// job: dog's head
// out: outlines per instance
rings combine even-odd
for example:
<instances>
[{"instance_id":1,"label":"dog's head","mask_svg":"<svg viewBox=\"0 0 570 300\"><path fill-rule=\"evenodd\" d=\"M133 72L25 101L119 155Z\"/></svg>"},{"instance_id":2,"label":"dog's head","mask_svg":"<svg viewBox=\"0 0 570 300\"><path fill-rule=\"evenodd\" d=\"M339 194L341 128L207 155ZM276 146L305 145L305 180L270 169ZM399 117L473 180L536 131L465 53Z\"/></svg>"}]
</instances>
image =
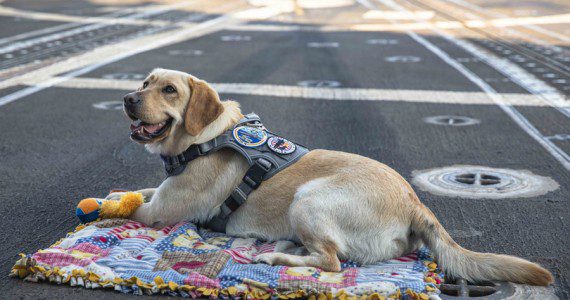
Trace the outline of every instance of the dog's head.
<instances>
[{"instance_id":1,"label":"dog's head","mask_svg":"<svg viewBox=\"0 0 570 300\"><path fill-rule=\"evenodd\" d=\"M224 112L224 107L216 91L211 88L206 82L186 73L162 69L154 69L143 82L138 90L124 96L124 110L127 116L134 121L131 125L131 139L139 143L150 146L158 144L174 144L173 139L179 138L184 135L194 137L198 137L208 125L215 121Z\"/></svg>"}]
</instances>

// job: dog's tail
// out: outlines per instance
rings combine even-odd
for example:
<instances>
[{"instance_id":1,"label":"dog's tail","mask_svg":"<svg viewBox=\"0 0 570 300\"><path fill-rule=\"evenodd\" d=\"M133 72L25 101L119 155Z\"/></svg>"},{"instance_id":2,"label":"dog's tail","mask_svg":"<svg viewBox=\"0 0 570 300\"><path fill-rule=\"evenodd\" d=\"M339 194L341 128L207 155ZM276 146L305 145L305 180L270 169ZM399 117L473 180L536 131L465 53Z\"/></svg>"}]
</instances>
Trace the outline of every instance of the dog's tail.
<instances>
[{"instance_id":1,"label":"dog's tail","mask_svg":"<svg viewBox=\"0 0 570 300\"><path fill-rule=\"evenodd\" d=\"M505 281L523 284L546 286L553 282L553 277L551 273L537 264L517 257L490 253L480 253L471 251L463 248L455 242L439 222L433 213L426 207L420 204L415 210L412 217L412 231L419 236L435 255L438 262L446 273L452 277L456 278L460 277L472 282L491 281Z\"/></svg>"}]
</instances>

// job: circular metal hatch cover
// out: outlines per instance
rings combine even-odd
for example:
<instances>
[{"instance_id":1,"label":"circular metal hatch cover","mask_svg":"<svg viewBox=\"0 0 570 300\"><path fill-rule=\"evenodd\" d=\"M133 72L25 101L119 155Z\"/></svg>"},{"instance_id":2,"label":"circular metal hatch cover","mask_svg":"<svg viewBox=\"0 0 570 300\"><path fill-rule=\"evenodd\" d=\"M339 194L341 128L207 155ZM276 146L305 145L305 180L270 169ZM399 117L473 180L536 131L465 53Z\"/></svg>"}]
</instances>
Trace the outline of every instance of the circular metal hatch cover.
<instances>
[{"instance_id":1,"label":"circular metal hatch cover","mask_svg":"<svg viewBox=\"0 0 570 300\"><path fill-rule=\"evenodd\" d=\"M493 199L523 197L531 197L545 194L551 191L558 189L559 184L552 179L548 177L538 175L526 170L518 170L491 168L482 166L461 165L434 169L414 171L412 183L417 186L422 190L430 192L434 194L453 197L472 198L484 198Z\"/></svg>"}]
</instances>

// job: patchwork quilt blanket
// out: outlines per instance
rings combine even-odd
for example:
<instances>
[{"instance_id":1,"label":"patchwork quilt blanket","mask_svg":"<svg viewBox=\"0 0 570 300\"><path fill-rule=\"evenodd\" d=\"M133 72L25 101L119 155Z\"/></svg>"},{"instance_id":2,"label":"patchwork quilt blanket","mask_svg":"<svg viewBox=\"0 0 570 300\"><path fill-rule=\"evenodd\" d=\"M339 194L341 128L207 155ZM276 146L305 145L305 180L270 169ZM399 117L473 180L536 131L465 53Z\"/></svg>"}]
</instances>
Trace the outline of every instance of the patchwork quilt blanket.
<instances>
[{"instance_id":1,"label":"patchwork quilt blanket","mask_svg":"<svg viewBox=\"0 0 570 300\"><path fill-rule=\"evenodd\" d=\"M48 248L29 255L22 255L13 268L11 275L30 281L44 281L88 288L108 288L125 293L144 294L168 294L186 297L203 297L229 299L309 298L316 299L332 298L413 299L439 299L437 286L442 280L441 274L428 249L424 248L400 258L372 265L361 265L348 261L343 261L341 272L326 272L317 268L276 266L251 263L257 254L272 252L285 252L292 253L303 249L289 241L265 242L254 239L238 238L200 228L193 223L183 222L161 229L147 228L144 224L124 219L107 219L79 226L75 231Z\"/></svg>"}]
</instances>

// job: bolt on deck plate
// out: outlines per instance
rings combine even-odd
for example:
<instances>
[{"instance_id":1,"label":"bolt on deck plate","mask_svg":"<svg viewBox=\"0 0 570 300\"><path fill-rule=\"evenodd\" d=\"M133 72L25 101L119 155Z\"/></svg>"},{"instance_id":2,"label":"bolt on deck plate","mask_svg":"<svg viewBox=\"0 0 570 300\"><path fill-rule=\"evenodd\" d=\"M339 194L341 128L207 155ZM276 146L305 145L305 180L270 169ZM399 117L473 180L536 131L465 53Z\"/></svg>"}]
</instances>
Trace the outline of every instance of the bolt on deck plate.
<instances>
[{"instance_id":1,"label":"bolt on deck plate","mask_svg":"<svg viewBox=\"0 0 570 300\"><path fill-rule=\"evenodd\" d=\"M518 170L491 168L482 166L460 165L455 166L417 171L413 172L413 178L412 183L421 189L438 195L467 198L484 198L493 199L523 197L531 197L545 194L559 188L559 184L552 179L548 177L538 175L526 170Z\"/></svg>"}]
</instances>

